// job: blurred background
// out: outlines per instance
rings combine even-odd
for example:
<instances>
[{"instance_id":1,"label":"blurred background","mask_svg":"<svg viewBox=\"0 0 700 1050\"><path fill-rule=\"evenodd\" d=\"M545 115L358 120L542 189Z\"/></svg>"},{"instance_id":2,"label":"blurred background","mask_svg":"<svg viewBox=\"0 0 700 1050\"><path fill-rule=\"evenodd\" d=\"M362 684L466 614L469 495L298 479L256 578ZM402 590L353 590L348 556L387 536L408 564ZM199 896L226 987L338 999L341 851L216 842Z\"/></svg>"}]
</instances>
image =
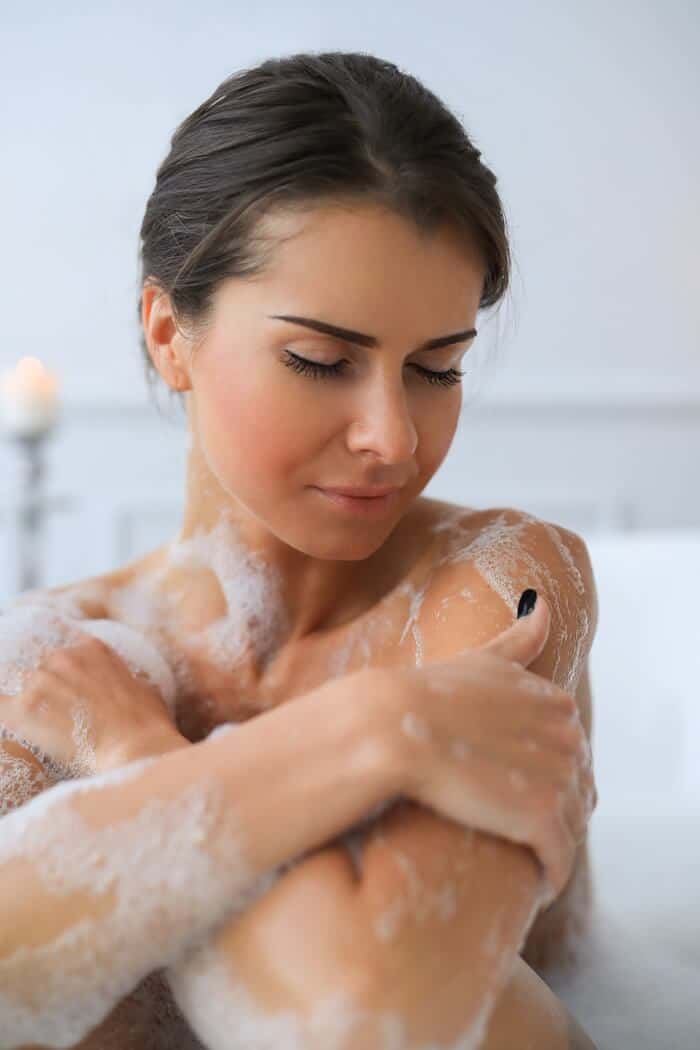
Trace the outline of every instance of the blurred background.
<instances>
[{"instance_id":1,"label":"blurred background","mask_svg":"<svg viewBox=\"0 0 700 1050\"><path fill-rule=\"evenodd\" d=\"M34 545L39 585L56 585L104 572L160 544L179 529L187 435L184 413L149 400L138 344L137 246L143 211L174 128L226 75L276 54L334 49L369 51L418 76L454 110L497 177L513 240L513 285L507 301L482 329L471 353L461 422L450 454L425 494L471 506L516 506L580 533L589 544L599 591L600 620L591 660L594 701L594 749L601 802L592 822L595 861L606 898L671 932L671 898L685 900L685 919L673 927L677 950L700 955L700 835L700 638L695 591L700 585L700 13L694 2L469 2L328 4L324 2L245 4L172 0L144 5L4 4L0 44L3 235L0 276L3 300L0 372L14 369L22 356L36 357L58 380L59 422L43 444L45 515ZM0 442L0 608L16 596L28 512L19 510L30 464L26 446L7 435ZM657 811L661 848L651 848L649 813Z\"/></svg>"}]
</instances>

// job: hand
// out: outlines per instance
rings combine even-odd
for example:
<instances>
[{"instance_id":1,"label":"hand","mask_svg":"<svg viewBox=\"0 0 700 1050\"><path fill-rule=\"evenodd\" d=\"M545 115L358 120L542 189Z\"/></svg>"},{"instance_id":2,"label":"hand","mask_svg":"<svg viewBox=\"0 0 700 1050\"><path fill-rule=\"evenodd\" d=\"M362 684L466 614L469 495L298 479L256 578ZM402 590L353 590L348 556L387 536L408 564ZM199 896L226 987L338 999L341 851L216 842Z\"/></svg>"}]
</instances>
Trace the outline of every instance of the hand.
<instances>
[{"instance_id":1,"label":"hand","mask_svg":"<svg viewBox=\"0 0 700 1050\"><path fill-rule=\"evenodd\" d=\"M404 793L458 822L532 847L541 862L548 882L544 899L551 902L565 886L572 871L577 844L583 840L597 797L591 766L590 748L573 697L549 681L524 669L542 652L550 629L550 610L540 595L533 611L480 649L469 649L447 661L429 664L422 668L389 668L385 685L395 700L401 728L394 736L399 741Z\"/></svg>"},{"instance_id":2,"label":"hand","mask_svg":"<svg viewBox=\"0 0 700 1050\"><path fill-rule=\"evenodd\" d=\"M21 691L11 695L0 695L0 725L32 744L54 761L78 776L99 773L146 754L174 735L179 735L165 700L144 671L132 672L122 658L102 640L85 634L85 640L51 650L41 663L24 676Z\"/></svg>"}]
</instances>

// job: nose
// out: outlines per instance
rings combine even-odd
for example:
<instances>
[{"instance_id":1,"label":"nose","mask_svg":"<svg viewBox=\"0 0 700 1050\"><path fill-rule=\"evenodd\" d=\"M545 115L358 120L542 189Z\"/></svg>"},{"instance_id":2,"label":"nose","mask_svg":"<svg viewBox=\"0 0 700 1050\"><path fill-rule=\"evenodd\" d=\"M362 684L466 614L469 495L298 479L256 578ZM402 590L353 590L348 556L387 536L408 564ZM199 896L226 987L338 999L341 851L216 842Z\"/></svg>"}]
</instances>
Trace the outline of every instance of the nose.
<instances>
[{"instance_id":1,"label":"nose","mask_svg":"<svg viewBox=\"0 0 700 1050\"><path fill-rule=\"evenodd\" d=\"M402 385L382 381L374 385L371 395L363 397L361 410L349 429L348 438L349 449L353 452L369 451L385 462L405 462L413 456L417 447L418 436Z\"/></svg>"}]
</instances>

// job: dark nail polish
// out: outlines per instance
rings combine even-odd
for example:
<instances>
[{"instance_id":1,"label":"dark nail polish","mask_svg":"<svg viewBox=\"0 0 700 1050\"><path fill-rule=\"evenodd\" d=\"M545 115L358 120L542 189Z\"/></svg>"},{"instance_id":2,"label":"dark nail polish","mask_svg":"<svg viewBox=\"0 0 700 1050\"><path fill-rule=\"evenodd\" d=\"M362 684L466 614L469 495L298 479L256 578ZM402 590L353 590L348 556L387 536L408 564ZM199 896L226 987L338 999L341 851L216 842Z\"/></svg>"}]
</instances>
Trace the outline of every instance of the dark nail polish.
<instances>
[{"instance_id":1,"label":"dark nail polish","mask_svg":"<svg viewBox=\"0 0 700 1050\"><path fill-rule=\"evenodd\" d=\"M535 607L537 596L537 591L529 587L521 595L518 607L517 614L518 619L531 613Z\"/></svg>"}]
</instances>

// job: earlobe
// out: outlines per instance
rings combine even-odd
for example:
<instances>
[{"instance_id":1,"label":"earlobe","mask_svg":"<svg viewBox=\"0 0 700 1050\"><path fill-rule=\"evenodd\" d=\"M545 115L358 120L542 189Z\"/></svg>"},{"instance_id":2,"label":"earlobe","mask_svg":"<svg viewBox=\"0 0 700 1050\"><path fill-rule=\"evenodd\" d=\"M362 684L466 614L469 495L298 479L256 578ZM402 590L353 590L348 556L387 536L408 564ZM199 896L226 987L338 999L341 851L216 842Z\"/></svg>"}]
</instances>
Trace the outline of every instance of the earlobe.
<instances>
[{"instance_id":1,"label":"earlobe","mask_svg":"<svg viewBox=\"0 0 700 1050\"><path fill-rule=\"evenodd\" d=\"M148 351L154 366L166 383L175 389L181 389L187 386L188 380L182 369L172 342L178 334L167 297L163 290L151 284L146 284L142 291L142 320Z\"/></svg>"},{"instance_id":2,"label":"earlobe","mask_svg":"<svg viewBox=\"0 0 700 1050\"><path fill-rule=\"evenodd\" d=\"M183 391L191 389L191 384L185 375L179 375L175 381L171 386L173 390L178 391Z\"/></svg>"},{"instance_id":3,"label":"earlobe","mask_svg":"<svg viewBox=\"0 0 700 1050\"><path fill-rule=\"evenodd\" d=\"M169 387L175 391L182 391L191 389L191 383L187 374L183 369L172 346L168 344L158 344L153 348L148 344L149 353L156 369Z\"/></svg>"},{"instance_id":4,"label":"earlobe","mask_svg":"<svg viewBox=\"0 0 700 1050\"><path fill-rule=\"evenodd\" d=\"M183 359L186 355L187 344L175 321L171 303L167 293L160 287L152 283L145 283L142 289L142 321L148 352L154 366L167 385L174 391L183 391L192 389L189 372L181 361L176 348L182 341Z\"/></svg>"},{"instance_id":5,"label":"earlobe","mask_svg":"<svg viewBox=\"0 0 700 1050\"><path fill-rule=\"evenodd\" d=\"M172 348L166 348L165 353L167 359L167 363L160 373L173 391L183 391L191 389L191 384L187 375L181 368L178 362L175 354Z\"/></svg>"}]
</instances>

